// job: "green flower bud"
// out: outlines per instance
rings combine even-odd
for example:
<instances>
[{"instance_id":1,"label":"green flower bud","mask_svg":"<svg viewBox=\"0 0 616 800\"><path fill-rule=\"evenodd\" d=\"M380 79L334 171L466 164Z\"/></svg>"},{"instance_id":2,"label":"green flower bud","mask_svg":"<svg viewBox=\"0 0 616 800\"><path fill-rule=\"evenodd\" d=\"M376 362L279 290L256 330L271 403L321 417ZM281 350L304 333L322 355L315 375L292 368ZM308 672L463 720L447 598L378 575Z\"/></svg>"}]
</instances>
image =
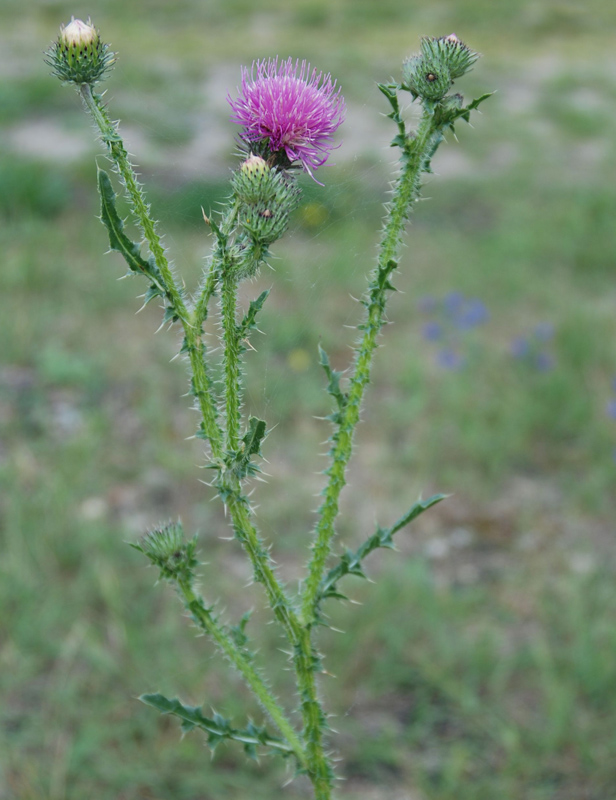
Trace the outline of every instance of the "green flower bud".
<instances>
[{"instance_id":1,"label":"green flower bud","mask_svg":"<svg viewBox=\"0 0 616 800\"><path fill-rule=\"evenodd\" d=\"M424 37L421 42L421 51L425 58L434 62L443 63L448 69L453 80L462 76L471 69L480 56L480 54L472 50L459 40L453 32L450 36L437 38L431 37Z\"/></svg>"},{"instance_id":2,"label":"green flower bud","mask_svg":"<svg viewBox=\"0 0 616 800\"><path fill-rule=\"evenodd\" d=\"M162 577L168 579L191 580L194 568L199 564L195 557L196 541L191 540L185 543L182 526L179 522L169 524L161 528L150 531L143 537L135 548L146 555L155 566L159 567Z\"/></svg>"},{"instance_id":3,"label":"green flower bud","mask_svg":"<svg viewBox=\"0 0 616 800\"><path fill-rule=\"evenodd\" d=\"M243 229L255 245L266 248L282 236L287 227L290 213L297 207L299 200L299 190L294 178L284 171L269 166L265 160L258 156L251 154L234 174L232 180L233 193L240 202L238 218Z\"/></svg>"},{"instance_id":4,"label":"green flower bud","mask_svg":"<svg viewBox=\"0 0 616 800\"><path fill-rule=\"evenodd\" d=\"M404 62L402 70L402 87L412 93L414 97L420 97L425 100L436 101L441 100L452 85L452 78L448 68L443 62L424 55L419 55L411 57Z\"/></svg>"},{"instance_id":5,"label":"green flower bud","mask_svg":"<svg viewBox=\"0 0 616 800\"><path fill-rule=\"evenodd\" d=\"M62 27L58 39L46 53L45 61L52 69L54 74L63 81L79 85L84 84L92 85L103 79L115 61L115 55L109 50L109 46L101 41L99 34L89 19L86 24L81 20L73 18L68 25Z\"/></svg>"}]
</instances>

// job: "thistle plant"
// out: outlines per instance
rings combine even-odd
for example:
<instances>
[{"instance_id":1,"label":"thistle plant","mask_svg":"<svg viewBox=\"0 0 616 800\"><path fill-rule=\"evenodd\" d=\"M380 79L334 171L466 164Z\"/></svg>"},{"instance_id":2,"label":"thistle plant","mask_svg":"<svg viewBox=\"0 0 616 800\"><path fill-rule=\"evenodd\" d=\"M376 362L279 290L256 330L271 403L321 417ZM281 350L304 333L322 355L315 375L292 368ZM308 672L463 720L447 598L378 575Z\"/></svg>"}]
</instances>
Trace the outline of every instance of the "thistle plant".
<instances>
[{"instance_id":1,"label":"thistle plant","mask_svg":"<svg viewBox=\"0 0 616 800\"><path fill-rule=\"evenodd\" d=\"M204 440L212 490L219 495L235 535L251 563L254 580L262 586L264 600L287 643L299 699L282 702L274 695L267 662L261 664L246 630L247 616L235 625L224 619L197 586L201 570L196 537L186 538L178 521L148 532L135 546L174 588L191 619L242 677L263 710L264 723L236 722L153 692L139 699L163 713L179 718L183 732L201 728L211 749L226 739L240 743L251 758L266 751L289 759L297 773L307 775L317 800L331 800L334 784L328 716L320 699L318 680L324 670L317 639L319 627L328 625L327 603L345 598L342 585L346 575L365 577L364 562L374 549L394 547L394 535L443 498L441 494L416 502L391 525L377 528L356 550L333 554L340 500L374 355L386 315L406 223L437 148L458 120L467 120L488 94L465 105L462 95L450 92L454 82L469 70L479 56L454 36L422 39L420 52L404 62L401 81L379 84L396 131L392 143L399 155L399 168L385 216L376 265L362 294L363 318L358 325L353 360L346 374L333 369L325 351L319 347L319 358L332 404L329 459L306 572L297 592L285 585L257 528L247 488L258 473L268 423L244 412L242 358L269 292L262 292L242 315L237 302L238 285L267 262L271 247L284 233L301 196L297 175L302 170L314 179L336 145L334 137L345 116L345 102L336 81L304 62L272 58L242 69L239 94L228 97L233 121L241 127L239 164L231 176L229 198L221 213L206 219L215 240L200 283L191 295L172 269L161 236L120 135L97 88L115 58L92 24L72 19L46 54L47 62L62 81L75 85L93 122L149 251L130 239L116 207L114 183L105 169L97 169L102 218L111 248L123 257L130 273L146 280L145 302L159 301L165 321L181 332L181 352L188 364L190 391L200 418L196 436ZM220 324L220 364L205 343L204 325L215 304ZM403 96L422 107L416 131L408 130L401 106Z\"/></svg>"}]
</instances>

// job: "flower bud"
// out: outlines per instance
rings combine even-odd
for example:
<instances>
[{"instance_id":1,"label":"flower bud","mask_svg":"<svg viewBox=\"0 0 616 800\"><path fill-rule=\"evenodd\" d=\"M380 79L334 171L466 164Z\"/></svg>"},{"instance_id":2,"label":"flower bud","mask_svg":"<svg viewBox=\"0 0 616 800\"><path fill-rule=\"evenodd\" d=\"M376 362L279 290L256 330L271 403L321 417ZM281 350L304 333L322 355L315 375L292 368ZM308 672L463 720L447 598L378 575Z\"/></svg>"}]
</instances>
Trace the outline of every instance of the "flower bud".
<instances>
[{"instance_id":1,"label":"flower bud","mask_svg":"<svg viewBox=\"0 0 616 800\"><path fill-rule=\"evenodd\" d=\"M195 555L196 543L195 539L185 542L182 525L178 522L169 524L161 528L150 531L143 537L135 548L146 555L154 565L160 569L161 577L171 580L191 580L194 568L199 565Z\"/></svg>"},{"instance_id":2,"label":"flower bud","mask_svg":"<svg viewBox=\"0 0 616 800\"><path fill-rule=\"evenodd\" d=\"M453 33L448 36L439 38L429 37L424 37L421 42L421 50L425 58L443 63L448 69L453 80L462 76L471 69L472 65L478 60L480 54L470 49Z\"/></svg>"},{"instance_id":3,"label":"flower bud","mask_svg":"<svg viewBox=\"0 0 616 800\"><path fill-rule=\"evenodd\" d=\"M403 79L402 86L409 91L416 97L420 97L425 100L436 101L441 100L452 85L452 78L448 68L443 62L424 55L410 57L404 62L402 72Z\"/></svg>"},{"instance_id":4,"label":"flower bud","mask_svg":"<svg viewBox=\"0 0 616 800\"><path fill-rule=\"evenodd\" d=\"M240 204L238 217L241 227L255 245L266 248L282 236L287 226L290 213L297 207L299 199L299 190L293 177L286 172L272 167L261 157L251 154L234 174L232 180L234 194Z\"/></svg>"},{"instance_id":5,"label":"flower bud","mask_svg":"<svg viewBox=\"0 0 616 800\"><path fill-rule=\"evenodd\" d=\"M71 22L66 26L62 27L58 39L46 53L46 63L52 67L54 74L63 81L79 85L84 84L92 85L103 79L106 73L114 62L114 54L109 50L109 46L101 41L99 34L89 19L86 24L81 20L72 18Z\"/></svg>"}]
</instances>

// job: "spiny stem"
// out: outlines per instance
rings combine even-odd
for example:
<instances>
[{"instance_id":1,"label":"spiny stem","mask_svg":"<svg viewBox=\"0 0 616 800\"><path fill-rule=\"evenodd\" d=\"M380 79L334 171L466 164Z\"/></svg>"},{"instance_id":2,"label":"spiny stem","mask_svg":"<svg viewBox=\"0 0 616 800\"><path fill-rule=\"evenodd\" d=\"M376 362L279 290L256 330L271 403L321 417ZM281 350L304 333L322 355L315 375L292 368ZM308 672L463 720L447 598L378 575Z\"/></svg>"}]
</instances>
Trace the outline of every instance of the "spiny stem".
<instances>
[{"instance_id":1,"label":"spiny stem","mask_svg":"<svg viewBox=\"0 0 616 800\"><path fill-rule=\"evenodd\" d=\"M303 733L308 763L308 773L313 785L316 800L330 800L333 780L333 771L330 760L325 753L323 743L323 735L326 725L325 715L318 697L315 678L315 659L313 655L310 628L302 627L301 634L295 650L294 663L297 679L298 690L300 694L303 725Z\"/></svg>"},{"instance_id":2,"label":"spiny stem","mask_svg":"<svg viewBox=\"0 0 616 800\"><path fill-rule=\"evenodd\" d=\"M284 711L271 693L261 677L246 657L215 619L205 605L202 598L196 594L188 580L179 580L178 586L186 607L190 612L195 623L205 632L211 636L222 651L242 675L259 702L283 735L295 754L302 768L308 768L306 753L297 733L287 718Z\"/></svg>"},{"instance_id":3,"label":"spiny stem","mask_svg":"<svg viewBox=\"0 0 616 800\"><path fill-rule=\"evenodd\" d=\"M166 293L175 313L184 324L188 323L189 317L182 294L178 289L153 219L150 214L150 210L135 174L115 125L111 121L99 95L93 93L90 84L82 84L80 87L81 95L100 131L102 140L107 146L111 156L122 178L135 213L156 263L165 283Z\"/></svg>"},{"instance_id":4,"label":"spiny stem","mask_svg":"<svg viewBox=\"0 0 616 800\"><path fill-rule=\"evenodd\" d=\"M394 190L393 199L389 207L376 269L372 276L369 298L365 301L366 314L362 327L364 333L356 347L356 358L347 398L337 429L333 437L334 444L331 453L332 463L328 471L329 478L315 532L315 539L302 601L302 623L307 626L314 624L320 584L331 548L335 520L338 514L340 494L346 483L346 469L351 455L354 431L359 419L364 390L370 379L371 364L378 337L383 324L388 285L387 276L396 267L395 258L411 205L418 192L419 176L430 154L430 147L435 132L432 114L425 109L414 139L405 135L402 151L402 169Z\"/></svg>"},{"instance_id":5,"label":"spiny stem","mask_svg":"<svg viewBox=\"0 0 616 800\"><path fill-rule=\"evenodd\" d=\"M225 251L219 238L216 248L212 254L210 268L192 308L192 322L198 329L207 318L209 301L214 294L220 279L220 269L224 259ZM236 200L227 210L220 226L220 232L224 241L230 235L233 230L236 221L239 205Z\"/></svg>"},{"instance_id":6,"label":"spiny stem","mask_svg":"<svg viewBox=\"0 0 616 800\"><path fill-rule=\"evenodd\" d=\"M100 97L92 92L91 86L85 84L80 87L81 95L87 108L98 126L103 142L107 145L111 157L123 181L132 206L164 282L164 291L167 299L183 327L186 339L185 347L189 356L193 378L193 392L197 399L202 414L204 432L210 442L214 458L222 459L222 434L218 425L215 404L212 397L212 390L205 360L205 351L200 326L195 326L184 301L183 294L178 289L154 222L116 126L110 119Z\"/></svg>"},{"instance_id":7,"label":"spiny stem","mask_svg":"<svg viewBox=\"0 0 616 800\"><path fill-rule=\"evenodd\" d=\"M281 624L290 643L295 646L299 639L301 630L297 614L270 564L270 557L251 520L248 502L242 494L237 478L234 484L229 480L227 487L223 489L224 498L232 518L233 526L238 539L246 551L252 563L255 580L263 584L271 607L276 617Z\"/></svg>"},{"instance_id":8,"label":"spiny stem","mask_svg":"<svg viewBox=\"0 0 616 800\"><path fill-rule=\"evenodd\" d=\"M221 293L221 304L224 346L224 366L226 441L227 454L235 453L238 449L240 417L240 348L236 320L237 288L237 279L233 269L234 265L231 259L227 259L223 269Z\"/></svg>"}]
</instances>

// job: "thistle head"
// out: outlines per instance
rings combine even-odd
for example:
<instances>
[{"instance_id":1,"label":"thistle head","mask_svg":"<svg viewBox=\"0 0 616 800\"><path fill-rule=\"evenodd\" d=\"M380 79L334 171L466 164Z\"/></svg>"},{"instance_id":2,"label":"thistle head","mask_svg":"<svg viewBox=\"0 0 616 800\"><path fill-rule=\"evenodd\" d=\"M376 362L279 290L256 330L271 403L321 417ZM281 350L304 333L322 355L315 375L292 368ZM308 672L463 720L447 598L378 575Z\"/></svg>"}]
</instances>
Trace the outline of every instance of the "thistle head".
<instances>
[{"instance_id":1,"label":"thistle head","mask_svg":"<svg viewBox=\"0 0 616 800\"><path fill-rule=\"evenodd\" d=\"M250 154L231 178L234 195L239 202L238 220L243 230L254 246L266 250L271 244L282 236L288 224L290 214L298 205L300 194L295 178L287 172L270 164L258 155Z\"/></svg>"},{"instance_id":2,"label":"thistle head","mask_svg":"<svg viewBox=\"0 0 616 800\"><path fill-rule=\"evenodd\" d=\"M298 162L309 175L325 162L334 146L333 135L344 119L345 105L340 89L328 74L319 73L305 61L289 59L280 63L277 58L253 63L252 69L242 68L242 82L237 99L227 98L233 111L232 120L243 127L241 138L250 146L251 150L277 166L287 168Z\"/></svg>"},{"instance_id":3,"label":"thistle head","mask_svg":"<svg viewBox=\"0 0 616 800\"><path fill-rule=\"evenodd\" d=\"M170 580L192 580L194 568L198 565L198 561L195 557L196 545L195 539L184 541L183 526L179 523L170 523L160 528L150 531L142 537L138 545L132 546L147 556L152 563L160 569L161 577Z\"/></svg>"},{"instance_id":4,"label":"thistle head","mask_svg":"<svg viewBox=\"0 0 616 800\"><path fill-rule=\"evenodd\" d=\"M407 59L403 65L403 74L402 87L412 93L414 97L419 97L426 101L441 102L455 80L468 72L479 57L479 54L469 48L454 34L444 37L424 37L421 41L421 52Z\"/></svg>"},{"instance_id":5,"label":"thistle head","mask_svg":"<svg viewBox=\"0 0 616 800\"><path fill-rule=\"evenodd\" d=\"M54 74L63 81L78 85L87 84L92 85L103 79L115 61L115 55L110 50L108 45L102 41L98 32L89 19L86 23L81 20L72 18L69 24L61 27L59 36L46 53L45 61L52 69Z\"/></svg>"}]
</instances>

